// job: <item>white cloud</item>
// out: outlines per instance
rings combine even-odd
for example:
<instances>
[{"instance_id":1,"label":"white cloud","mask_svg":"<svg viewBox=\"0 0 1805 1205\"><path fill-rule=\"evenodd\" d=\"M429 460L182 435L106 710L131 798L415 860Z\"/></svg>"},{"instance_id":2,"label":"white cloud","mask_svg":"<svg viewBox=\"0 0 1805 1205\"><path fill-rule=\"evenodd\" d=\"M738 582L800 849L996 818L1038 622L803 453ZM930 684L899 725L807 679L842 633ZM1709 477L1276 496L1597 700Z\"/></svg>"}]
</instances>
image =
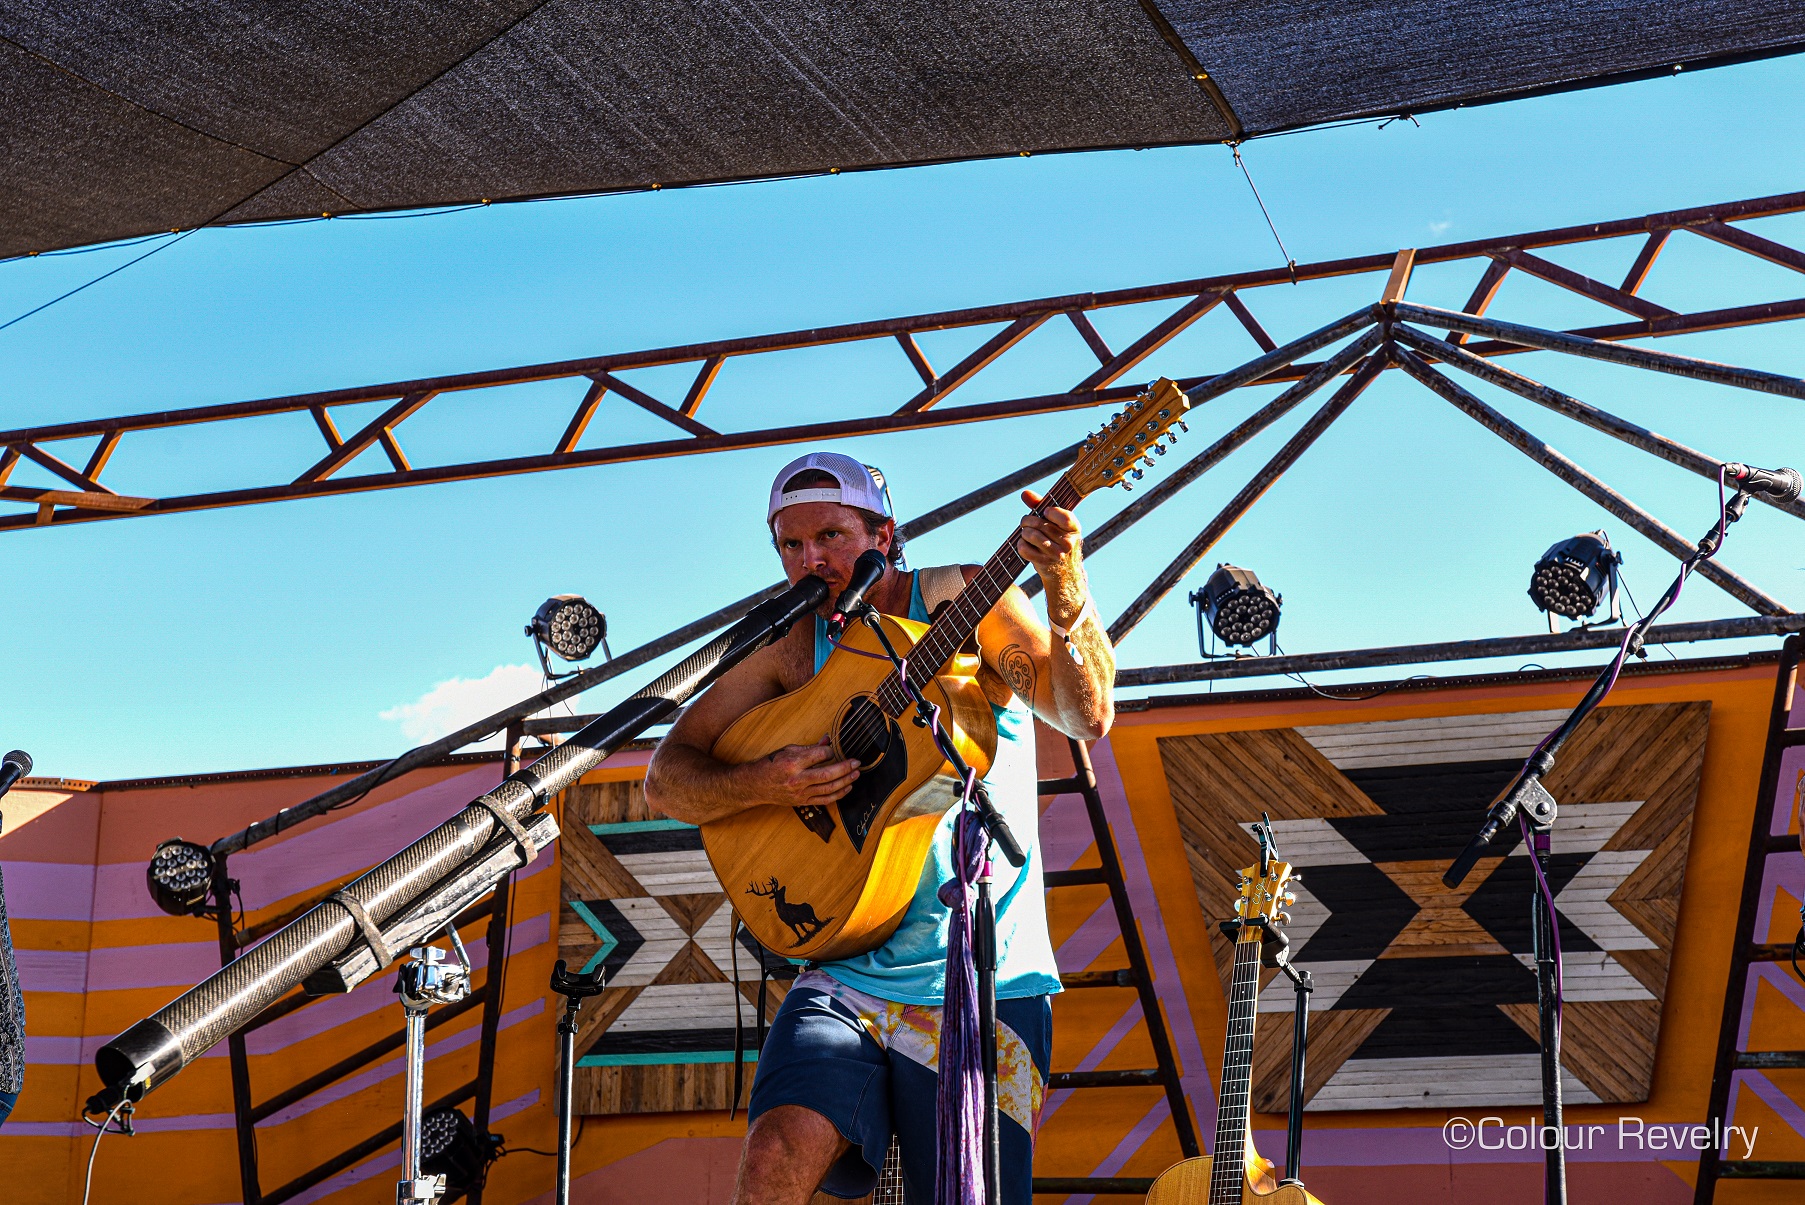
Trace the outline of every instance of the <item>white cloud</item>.
<instances>
[{"instance_id":1,"label":"white cloud","mask_svg":"<svg viewBox=\"0 0 1805 1205\"><path fill-rule=\"evenodd\" d=\"M404 737L415 744L430 742L538 693L544 688L541 672L537 665L498 665L483 678L468 679L456 677L439 683L413 702L402 704L379 713L379 719L398 724ZM469 748L500 748L500 736Z\"/></svg>"},{"instance_id":2,"label":"white cloud","mask_svg":"<svg viewBox=\"0 0 1805 1205\"><path fill-rule=\"evenodd\" d=\"M1448 231L1453 224L1451 220L1436 220L1428 223L1428 228L1431 233L1436 235L1440 235Z\"/></svg>"}]
</instances>

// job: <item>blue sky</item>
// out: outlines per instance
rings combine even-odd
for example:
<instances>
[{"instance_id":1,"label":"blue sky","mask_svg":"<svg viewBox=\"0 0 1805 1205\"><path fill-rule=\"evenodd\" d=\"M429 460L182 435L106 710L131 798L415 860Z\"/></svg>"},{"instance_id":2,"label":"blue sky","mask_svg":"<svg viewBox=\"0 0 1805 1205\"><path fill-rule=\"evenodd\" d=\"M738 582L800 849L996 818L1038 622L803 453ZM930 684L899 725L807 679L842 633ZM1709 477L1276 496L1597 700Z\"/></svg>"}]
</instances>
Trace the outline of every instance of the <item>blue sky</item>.
<instances>
[{"instance_id":1,"label":"blue sky","mask_svg":"<svg viewBox=\"0 0 1805 1205\"><path fill-rule=\"evenodd\" d=\"M1032 158L492 208L428 216L205 231L0 334L0 424L15 426L252 398L1274 266L1279 253L1226 147ZM771 472L797 450L772 449L3 535L7 583L0 595L1 744L31 750L42 774L99 779L384 756L537 687L521 625L547 594L581 592L608 612L613 649L628 649L777 577L760 510ZM1660 211L1805 187L1805 59L1792 58L1466 111L1260 140L1243 150L1292 257L1304 261ZM1395 371L1386 375L1209 556L1255 568L1287 600L1280 641L1293 652L1536 631L1543 621L1524 595L1530 563L1554 540L1603 525L1626 555L1629 586L1646 605L1672 576L1670 559ZM1714 455L1767 465L1805 460L1805 419L1798 402L1541 354L1512 366ZM814 353L723 372L702 417L725 430L894 408L915 378L894 348ZM321 453L305 415L126 438L106 477L121 492L182 492L287 479ZM1076 438L1104 415L1070 414L838 444L886 469L901 514L910 517ZM565 382L442 398L401 429L415 462L548 448L582 391ZM1101 611L1112 618L1304 419L1307 405L1105 551L1090 566ZM1483 387L1495 404L1692 538L1715 518L1713 486ZM1799 275L1681 236L1659 262L1645 295L1684 311L1801 295ZM1793 519L1759 506L1733 533L1724 560L1784 603L1805 607L1805 545ZM0 322L138 254L142 247L0 263ZM1063 387L1093 363L1070 330L1047 330L961 400ZM1377 277L1256 292L1248 302L1281 340L1373 299ZM1662 341L1663 348L1805 375L1805 343L1782 326ZM1221 309L1147 363L1147 375L1220 371L1257 351ZM1196 574L1123 643L1124 666L1195 659L1187 591ZM1001 503L918 542L915 563L984 559L1015 519ZM1514 276L1492 312L1550 325L1610 321L1609 311ZM1272 395L1247 391L1209 406L1178 453L1193 452ZM615 399L593 423L585 445L669 430ZM1548 253L1560 262L1614 281L1635 251L1630 242ZM1472 285L1472 269L1420 271L1410 298L1458 307ZM1673 615L1701 619L1747 612L1698 578ZM1115 346L1158 315L1121 312L1098 320ZM607 707L656 670L640 670L587 696L585 709ZM925 342L936 364L949 363L981 336L968 331ZM1805 247L1805 214L1750 227ZM1092 527L1125 500L1111 492L1080 512ZM635 380L668 396L681 386L650 372Z\"/></svg>"}]
</instances>

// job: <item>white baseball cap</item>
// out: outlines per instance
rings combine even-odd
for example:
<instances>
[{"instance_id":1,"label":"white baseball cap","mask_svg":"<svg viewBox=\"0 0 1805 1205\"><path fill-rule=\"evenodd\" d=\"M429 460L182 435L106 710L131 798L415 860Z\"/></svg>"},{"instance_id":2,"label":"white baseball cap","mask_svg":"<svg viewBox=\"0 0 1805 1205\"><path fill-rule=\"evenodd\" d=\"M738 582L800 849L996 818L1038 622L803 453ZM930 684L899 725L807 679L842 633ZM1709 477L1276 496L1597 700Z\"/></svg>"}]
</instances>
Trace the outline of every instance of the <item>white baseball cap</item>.
<instances>
[{"instance_id":1,"label":"white baseball cap","mask_svg":"<svg viewBox=\"0 0 1805 1205\"><path fill-rule=\"evenodd\" d=\"M771 487L767 516L768 526L781 509L795 504L814 502L832 502L876 513L888 518L895 517L882 471L843 454L832 452L814 452L792 460L778 472ZM784 491L784 485L797 475L811 470L827 473L838 482L837 486L820 486Z\"/></svg>"}]
</instances>

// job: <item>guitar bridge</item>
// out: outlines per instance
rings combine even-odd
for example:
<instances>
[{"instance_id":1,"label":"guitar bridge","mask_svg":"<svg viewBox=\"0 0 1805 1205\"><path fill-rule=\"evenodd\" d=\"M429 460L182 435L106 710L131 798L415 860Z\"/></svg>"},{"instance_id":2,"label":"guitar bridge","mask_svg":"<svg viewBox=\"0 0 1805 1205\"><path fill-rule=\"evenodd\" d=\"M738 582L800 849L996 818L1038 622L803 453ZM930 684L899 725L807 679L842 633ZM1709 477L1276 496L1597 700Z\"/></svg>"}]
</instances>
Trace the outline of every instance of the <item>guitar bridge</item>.
<instances>
[{"instance_id":1,"label":"guitar bridge","mask_svg":"<svg viewBox=\"0 0 1805 1205\"><path fill-rule=\"evenodd\" d=\"M835 828L835 822L830 807L810 805L793 809L796 816L805 826L825 843L831 841Z\"/></svg>"}]
</instances>

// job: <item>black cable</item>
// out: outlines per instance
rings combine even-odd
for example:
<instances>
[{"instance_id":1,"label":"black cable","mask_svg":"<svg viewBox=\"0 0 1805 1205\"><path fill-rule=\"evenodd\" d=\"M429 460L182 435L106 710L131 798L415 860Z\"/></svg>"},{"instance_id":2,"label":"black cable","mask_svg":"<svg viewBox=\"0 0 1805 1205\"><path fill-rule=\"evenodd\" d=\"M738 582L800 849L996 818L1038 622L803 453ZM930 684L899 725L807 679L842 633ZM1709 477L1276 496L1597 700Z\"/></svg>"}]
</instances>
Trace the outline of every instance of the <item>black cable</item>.
<instances>
[{"instance_id":1,"label":"black cable","mask_svg":"<svg viewBox=\"0 0 1805 1205\"><path fill-rule=\"evenodd\" d=\"M18 315L0 325L0 330L4 330L136 264L185 239L197 231L199 226L180 233L121 265L117 266L58 296Z\"/></svg>"},{"instance_id":2,"label":"black cable","mask_svg":"<svg viewBox=\"0 0 1805 1205\"><path fill-rule=\"evenodd\" d=\"M98 1125L96 1136L87 1165L82 1205L88 1205L91 1190L93 1171L101 1138L107 1133L122 1109L126 1110L129 1117L131 1103L128 1097L119 1101L108 1114L106 1119ZM128 1128L115 1132L132 1133ZM86 1123L93 1127L92 1122Z\"/></svg>"},{"instance_id":3,"label":"black cable","mask_svg":"<svg viewBox=\"0 0 1805 1205\"><path fill-rule=\"evenodd\" d=\"M1343 695L1331 693L1320 688L1306 680L1301 673L1286 673L1285 676L1298 682L1320 697L1334 701L1364 701L1377 698L1402 686L1405 682L1430 679L1431 675L1418 674L1385 685L1373 692L1359 695ZM1279 655L1285 655L1285 650L1274 642L1274 647Z\"/></svg>"}]
</instances>

